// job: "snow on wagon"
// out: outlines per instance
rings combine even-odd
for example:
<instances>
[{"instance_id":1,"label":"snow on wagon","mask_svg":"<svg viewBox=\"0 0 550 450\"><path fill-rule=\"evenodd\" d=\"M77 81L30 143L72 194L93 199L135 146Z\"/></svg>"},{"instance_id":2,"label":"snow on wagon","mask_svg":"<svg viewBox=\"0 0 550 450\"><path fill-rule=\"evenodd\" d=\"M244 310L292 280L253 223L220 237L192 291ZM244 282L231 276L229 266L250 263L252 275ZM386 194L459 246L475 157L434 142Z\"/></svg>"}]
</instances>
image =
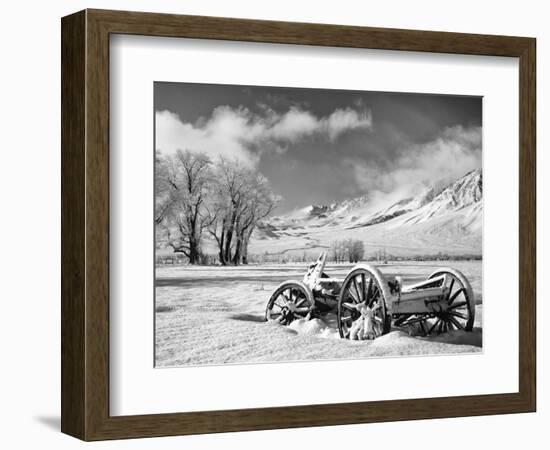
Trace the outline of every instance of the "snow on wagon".
<instances>
[{"instance_id":1,"label":"snow on wagon","mask_svg":"<svg viewBox=\"0 0 550 450\"><path fill-rule=\"evenodd\" d=\"M355 265L343 280L331 278L324 272L326 253L322 253L316 262L310 265L302 281L285 281L278 286L271 296L267 304L265 318L269 321L275 321L285 326L296 320L314 318L331 311L336 312L340 337L354 340L373 339L389 332L391 325L402 327L413 327L425 336L456 330L472 331L475 315L475 307L473 290L466 277L460 271L450 268L439 268L422 282L404 286L400 277L387 278L376 267L366 264Z\"/></svg>"}]
</instances>

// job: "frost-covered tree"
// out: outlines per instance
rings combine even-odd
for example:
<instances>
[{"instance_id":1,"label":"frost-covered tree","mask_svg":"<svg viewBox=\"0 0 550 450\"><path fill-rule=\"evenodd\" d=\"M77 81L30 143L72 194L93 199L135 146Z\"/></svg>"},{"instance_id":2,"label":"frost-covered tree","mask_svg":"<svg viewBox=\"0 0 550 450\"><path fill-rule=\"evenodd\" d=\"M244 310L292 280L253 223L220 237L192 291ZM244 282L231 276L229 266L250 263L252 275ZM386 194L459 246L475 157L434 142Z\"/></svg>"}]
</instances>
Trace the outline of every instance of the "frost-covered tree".
<instances>
[{"instance_id":1,"label":"frost-covered tree","mask_svg":"<svg viewBox=\"0 0 550 450\"><path fill-rule=\"evenodd\" d=\"M330 256L333 261L337 263L342 262L345 260L345 252L346 250L344 245L344 241L339 240L331 242L330 247Z\"/></svg>"},{"instance_id":2,"label":"frost-covered tree","mask_svg":"<svg viewBox=\"0 0 550 450\"><path fill-rule=\"evenodd\" d=\"M208 231L217 243L219 261L223 264L248 264L248 245L253 232L260 221L269 215L277 204L278 198L272 192L266 178L251 168L242 164L237 160L232 161L222 157L215 163L213 180L210 192L211 196L208 206L209 219Z\"/></svg>"},{"instance_id":3,"label":"frost-covered tree","mask_svg":"<svg viewBox=\"0 0 550 450\"><path fill-rule=\"evenodd\" d=\"M179 150L173 155L162 156L157 153L155 188L156 186L155 205L155 217L157 228L164 236L166 243L176 252L180 252L187 256L190 264L200 263L202 234L207 225L208 215L205 205L208 193L208 189L211 179L211 161L205 154Z\"/></svg>"},{"instance_id":4,"label":"frost-covered tree","mask_svg":"<svg viewBox=\"0 0 550 450\"><path fill-rule=\"evenodd\" d=\"M363 259L365 251L363 241L349 238L351 239L333 241L330 246L330 256L334 262L342 262L347 261L351 263L356 263Z\"/></svg>"},{"instance_id":5,"label":"frost-covered tree","mask_svg":"<svg viewBox=\"0 0 550 450\"><path fill-rule=\"evenodd\" d=\"M364 249L364 245L363 241L354 239L347 239L344 243L345 250L350 263L356 263L363 259L365 250Z\"/></svg>"}]
</instances>

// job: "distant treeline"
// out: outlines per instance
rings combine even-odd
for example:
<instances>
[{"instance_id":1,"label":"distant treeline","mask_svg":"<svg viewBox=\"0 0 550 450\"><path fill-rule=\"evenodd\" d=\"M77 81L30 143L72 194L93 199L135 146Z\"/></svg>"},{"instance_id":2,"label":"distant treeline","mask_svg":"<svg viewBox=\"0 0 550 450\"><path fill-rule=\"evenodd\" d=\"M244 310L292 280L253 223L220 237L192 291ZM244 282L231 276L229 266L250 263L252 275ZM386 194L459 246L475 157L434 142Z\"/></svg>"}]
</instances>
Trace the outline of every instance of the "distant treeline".
<instances>
[{"instance_id":1,"label":"distant treeline","mask_svg":"<svg viewBox=\"0 0 550 450\"><path fill-rule=\"evenodd\" d=\"M332 254L329 247L328 252L328 262L345 263L369 262L382 263L387 263L405 261L473 261L482 260L482 255L478 254L450 254L442 252L428 254L403 256L393 255L382 250L375 251L371 254L367 254L357 260L350 261L348 257ZM248 261L251 264L276 264L299 263L308 263L316 260L322 250L298 251L282 253L270 253L266 252L258 254L250 253ZM156 261L158 265L175 264L188 264L188 259L182 254L174 254L172 255L162 255L157 256ZM200 263L206 265L215 265L219 264L219 260L216 255L202 254Z\"/></svg>"},{"instance_id":2,"label":"distant treeline","mask_svg":"<svg viewBox=\"0 0 550 450\"><path fill-rule=\"evenodd\" d=\"M405 256L390 256L388 260L395 261L448 261L446 260L458 261L482 260L482 254L449 254L440 252L436 254L417 255Z\"/></svg>"}]
</instances>

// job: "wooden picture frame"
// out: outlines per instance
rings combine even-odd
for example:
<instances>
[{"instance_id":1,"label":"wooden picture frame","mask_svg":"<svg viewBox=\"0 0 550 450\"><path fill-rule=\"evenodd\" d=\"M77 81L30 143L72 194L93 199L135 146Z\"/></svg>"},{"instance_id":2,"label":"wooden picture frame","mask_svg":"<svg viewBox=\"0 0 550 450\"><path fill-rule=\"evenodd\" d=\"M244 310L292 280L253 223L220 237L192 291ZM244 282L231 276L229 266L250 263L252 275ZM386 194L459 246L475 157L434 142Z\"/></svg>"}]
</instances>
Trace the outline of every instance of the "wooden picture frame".
<instances>
[{"instance_id":1,"label":"wooden picture frame","mask_svg":"<svg viewBox=\"0 0 550 450\"><path fill-rule=\"evenodd\" d=\"M532 38L344 26L99 10L86 10L62 18L62 361L62 432L86 440L129 438L331 425L526 412L536 411L536 144L535 106L536 41ZM515 393L266 408L131 416L109 416L109 35L118 33L151 36L194 38L408 51L515 57L519 58L519 163L520 173L519 212L519 391Z\"/></svg>"}]
</instances>

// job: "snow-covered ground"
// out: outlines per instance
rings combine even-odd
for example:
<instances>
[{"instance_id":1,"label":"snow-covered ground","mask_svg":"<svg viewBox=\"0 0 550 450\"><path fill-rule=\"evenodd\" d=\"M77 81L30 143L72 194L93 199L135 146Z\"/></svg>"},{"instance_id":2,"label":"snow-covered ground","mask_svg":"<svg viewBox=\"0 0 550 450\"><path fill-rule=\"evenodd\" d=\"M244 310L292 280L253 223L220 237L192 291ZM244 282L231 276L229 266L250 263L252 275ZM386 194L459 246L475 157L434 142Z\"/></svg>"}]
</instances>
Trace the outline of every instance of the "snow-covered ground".
<instances>
[{"instance_id":1,"label":"snow-covered ground","mask_svg":"<svg viewBox=\"0 0 550 450\"><path fill-rule=\"evenodd\" d=\"M296 321L287 327L264 321L265 307L272 291L281 281L289 279L301 280L305 269L305 264L295 264L229 267L169 266L156 268L156 366L163 367L191 365L251 363L302 360L336 359L340 358L353 359L370 357L462 353L480 352L482 343L482 261L459 261L461 262L391 264L379 266L385 275L402 275L406 284L424 279L438 267L447 265L462 271L470 280L476 296L476 318L474 331L470 333L456 331L429 338L410 336L402 330L396 329L374 341L352 341L340 339L335 318L330 315L322 319ZM325 272L334 277L343 278L352 265L327 265Z\"/></svg>"}]
</instances>

